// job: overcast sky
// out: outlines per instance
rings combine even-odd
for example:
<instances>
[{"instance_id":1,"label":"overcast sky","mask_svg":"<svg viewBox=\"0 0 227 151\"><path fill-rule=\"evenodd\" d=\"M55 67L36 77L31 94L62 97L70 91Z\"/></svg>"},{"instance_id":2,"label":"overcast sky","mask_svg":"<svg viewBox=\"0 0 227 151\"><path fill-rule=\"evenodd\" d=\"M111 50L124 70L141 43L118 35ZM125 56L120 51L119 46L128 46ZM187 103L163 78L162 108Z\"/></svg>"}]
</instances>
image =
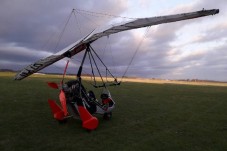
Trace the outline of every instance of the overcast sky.
<instances>
[{"instance_id":1,"label":"overcast sky","mask_svg":"<svg viewBox=\"0 0 227 151\"><path fill-rule=\"evenodd\" d=\"M221 0L140 0L68 0L64 1L60 0L0 0L0 69L4 68L19 70L34 62L57 52L90 32L95 28L109 24L130 20L129 18L149 17L190 12L205 9L220 9L220 13L216 15L190 20L153 26L146 32L147 28L123 32L103 38L93 43L92 46L98 53L103 60L113 73L121 77L129 64L134 52L139 49L129 68L126 76L169 79L197 79L227 81L227 24L226 20L227 12L227 0ZM80 54L71 58L68 73L76 73L81 60L82 54ZM65 65L65 60L58 62L43 70L43 72L55 72L62 73ZM83 12L78 10L84 10L106 14L110 14L118 16L123 16L126 18L118 18L92 13ZM60 40L58 40L70 15L74 7L77 11L71 17ZM85 67L85 73L90 73L89 69ZM87 61L84 67L89 66Z\"/></svg>"}]
</instances>

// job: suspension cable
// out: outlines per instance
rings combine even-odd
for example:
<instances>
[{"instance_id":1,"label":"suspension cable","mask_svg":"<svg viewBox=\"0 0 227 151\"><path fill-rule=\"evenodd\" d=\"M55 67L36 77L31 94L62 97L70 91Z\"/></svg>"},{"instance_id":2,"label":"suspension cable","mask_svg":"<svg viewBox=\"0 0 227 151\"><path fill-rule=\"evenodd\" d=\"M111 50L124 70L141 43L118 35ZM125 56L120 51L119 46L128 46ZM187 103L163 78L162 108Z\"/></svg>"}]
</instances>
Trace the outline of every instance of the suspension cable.
<instances>
[{"instance_id":1,"label":"suspension cable","mask_svg":"<svg viewBox=\"0 0 227 151\"><path fill-rule=\"evenodd\" d=\"M104 63L98 55L91 46L91 49L94 53L96 56L100 61L109 73L113 78L115 78L112 74Z\"/></svg>"},{"instance_id":2,"label":"suspension cable","mask_svg":"<svg viewBox=\"0 0 227 151\"><path fill-rule=\"evenodd\" d=\"M136 49L133 55L133 56L130 61L123 75L124 76L122 76L120 81L122 81L126 74L129 68L133 61L141 46L143 42L147 35L150 28L150 27L151 26L147 27L142 39L141 40L139 43L139 44Z\"/></svg>"}]
</instances>

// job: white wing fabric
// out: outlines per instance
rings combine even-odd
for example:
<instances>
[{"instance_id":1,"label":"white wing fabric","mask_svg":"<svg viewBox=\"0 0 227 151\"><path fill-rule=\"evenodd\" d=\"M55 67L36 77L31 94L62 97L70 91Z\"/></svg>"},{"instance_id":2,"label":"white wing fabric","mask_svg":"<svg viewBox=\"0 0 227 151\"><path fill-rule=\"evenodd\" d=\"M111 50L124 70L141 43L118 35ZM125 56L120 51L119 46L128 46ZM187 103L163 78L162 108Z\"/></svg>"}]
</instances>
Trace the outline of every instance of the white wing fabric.
<instances>
[{"instance_id":1,"label":"white wing fabric","mask_svg":"<svg viewBox=\"0 0 227 151\"><path fill-rule=\"evenodd\" d=\"M83 38L72 44L67 47L59 52L48 57L40 60L26 67L15 76L15 80L19 80L23 79L32 74L66 57L70 57L80 52L85 49L86 49L87 45L104 36L109 36L109 35L128 30L140 28L155 25L166 23L174 22L184 20L196 18L210 15L214 15L219 13L219 9L206 10L202 9L204 10L188 13L180 14L163 16L146 18L141 18L135 19L132 21L126 22L116 25L107 27L106 29L96 30L95 30L91 33Z\"/></svg>"}]
</instances>

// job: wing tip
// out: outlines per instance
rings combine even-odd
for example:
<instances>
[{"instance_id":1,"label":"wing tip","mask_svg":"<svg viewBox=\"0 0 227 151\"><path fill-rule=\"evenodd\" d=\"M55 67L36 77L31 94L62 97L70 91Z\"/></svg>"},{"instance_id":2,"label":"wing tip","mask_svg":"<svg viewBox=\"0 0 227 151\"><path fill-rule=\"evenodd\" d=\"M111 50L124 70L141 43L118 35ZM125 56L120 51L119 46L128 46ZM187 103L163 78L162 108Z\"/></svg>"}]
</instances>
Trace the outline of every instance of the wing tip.
<instances>
[{"instance_id":1,"label":"wing tip","mask_svg":"<svg viewBox=\"0 0 227 151\"><path fill-rule=\"evenodd\" d=\"M215 14L217 14L221 11L219 9L215 9Z\"/></svg>"}]
</instances>

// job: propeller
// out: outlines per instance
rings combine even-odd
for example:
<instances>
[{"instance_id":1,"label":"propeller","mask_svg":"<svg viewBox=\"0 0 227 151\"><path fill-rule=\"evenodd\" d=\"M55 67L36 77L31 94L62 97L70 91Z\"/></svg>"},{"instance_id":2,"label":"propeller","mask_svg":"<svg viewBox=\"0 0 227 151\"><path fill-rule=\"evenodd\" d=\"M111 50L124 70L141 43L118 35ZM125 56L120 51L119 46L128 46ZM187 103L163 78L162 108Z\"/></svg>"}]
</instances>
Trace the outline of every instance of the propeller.
<instances>
[{"instance_id":1,"label":"propeller","mask_svg":"<svg viewBox=\"0 0 227 151\"><path fill-rule=\"evenodd\" d=\"M57 83L51 82L47 82L48 86L54 89L59 89L59 87Z\"/></svg>"}]
</instances>

